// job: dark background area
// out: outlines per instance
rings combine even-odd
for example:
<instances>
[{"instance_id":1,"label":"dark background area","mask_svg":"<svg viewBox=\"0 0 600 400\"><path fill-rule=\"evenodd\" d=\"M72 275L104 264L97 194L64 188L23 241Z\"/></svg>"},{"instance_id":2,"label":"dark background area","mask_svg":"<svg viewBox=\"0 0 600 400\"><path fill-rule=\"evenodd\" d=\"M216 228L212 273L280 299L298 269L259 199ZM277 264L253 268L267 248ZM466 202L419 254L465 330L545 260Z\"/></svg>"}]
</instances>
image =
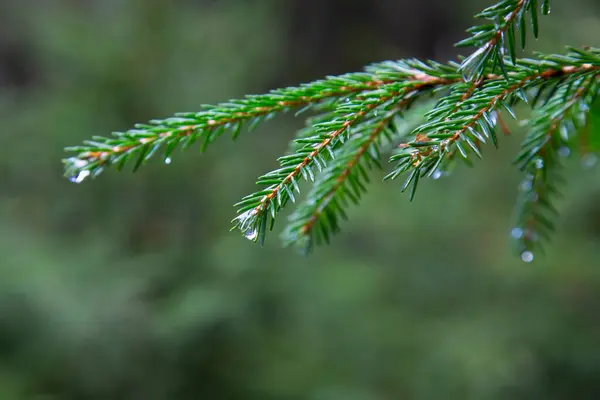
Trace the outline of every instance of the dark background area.
<instances>
[{"instance_id":1,"label":"dark background area","mask_svg":"<svg viewBox=\"0 0 600 400\"><path fill-rule=\"evenodd\" d=\"M274 233L262 249L229 230L236 200L253 191L255 178L272 168L302 122L285 115L234 143L224 137L204 155L192 149L176 155L168 167L157 160L136 173L109 171L96 180L75 186L62 176L63 147L176 112L198 110L201 105L359 69L371 62L415 56L445 61L457 56L452 44L462 38L474 15L491 1L312 0L202 1L144 0L4 0L0 2L0 374L0 399L294 399L329 400L449 399L590 399L600 397L600 192L598 168L584 168L578 159L569 160L557 234L532 264L525 264L509 248L512 211L520 178L512 162L524 133L521 128L502 140L499 151L487 147L484 160L439 181L424 183L412 204L395 183L373 183L361 207L351 209L342 234L307 258L281 246ZM530 41L530 48L561 53L565 45L599 45L600 6L593 0L553 1L553 14L541 20L541 39Z\"/></svg>"}]
</instances>

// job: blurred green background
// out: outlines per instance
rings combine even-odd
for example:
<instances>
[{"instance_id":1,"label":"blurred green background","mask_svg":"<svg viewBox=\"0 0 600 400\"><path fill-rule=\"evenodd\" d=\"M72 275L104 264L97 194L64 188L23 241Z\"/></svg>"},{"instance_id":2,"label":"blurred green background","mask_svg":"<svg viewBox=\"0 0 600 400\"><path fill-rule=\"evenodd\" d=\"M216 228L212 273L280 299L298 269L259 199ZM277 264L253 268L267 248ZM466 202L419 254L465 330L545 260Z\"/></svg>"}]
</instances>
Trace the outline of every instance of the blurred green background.
<instances>
[{"instance_id":1,"label":"blurred green background","mask_svg":"<svg viewBox=\"0 0 600 400\"><path fill-rule=\"evenodd\" d=\"M374 183L362 206L352 209L342 234L307 258L281 246L274 234L262 249L229 230L236 200L253 191L255 177L273 168L301 122L285 116L233 143L225 137L203 155L193 150L177 155L168 167L157 160L135 174L109 171L99 179L75 186L62 176L63 147L174 112L199 110L199 105L359 69L369 62L415 56L446 61L456 56L452 44L463 37L472 15L492 1L386 0L1 0L0 5L0 375L0 399L281 399L340 400L439 399L599 399L600 395L600 171L570 159L558 230L544 255L526 265L510 250L509 235L520 174L511 164L523 132L502 139L500 151L489 148L483 161L438 181L422 184L415 202L409 203L397 183ZM600 5L594 0L554 1L552 16L542 19L542 38L529 44L539 50L561 52L564 45L600 45Z\"/></svg>"}]
</instances>

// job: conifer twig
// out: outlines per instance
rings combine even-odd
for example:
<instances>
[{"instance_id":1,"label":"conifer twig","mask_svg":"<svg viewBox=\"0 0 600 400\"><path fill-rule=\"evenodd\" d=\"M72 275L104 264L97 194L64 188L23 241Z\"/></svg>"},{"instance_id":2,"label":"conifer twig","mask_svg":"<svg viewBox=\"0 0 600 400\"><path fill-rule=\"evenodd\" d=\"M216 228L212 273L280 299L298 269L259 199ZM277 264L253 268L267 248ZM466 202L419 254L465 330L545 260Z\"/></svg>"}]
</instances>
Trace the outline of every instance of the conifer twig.
<instances>
[{"instance_id":1,"label":"conifer twig","mask_svg":"<svg viewBox=\"0 0 600 400\"><path fill-rule=\"evenodd\" d=\"M172 117L135 125L133 129L106 137L96 137L68 150L76 154L64 160L66 175L78 183L95 176L114 164L119 170L133 159L135 171L161 150L166 162L180 145L184 149L201 140L201 152L226 131L231 131L235 139L245 127L248 131L279 113L296 109L321 113L308 119L308 126L297 134L287 154L277 159L280 167L257 178L258 190L237 202L238 214L232 224L249 239L262 243L288 201L295 202L302 180L313 182L313 188L292 214L283 235L285 243L298 243L309 249L313 242L328 242L331 235L339 230L339 219L347 217L345 209L350 203L358 203L369 180L367 169L381 166L382 146L403 140L389 160L397 164L383 179L390 180L406 175L402 191L410 189L410 199L414 198L419 182L426 177L437 178L459 159L471 166L473 157L482 158L484 145L488 140L498 147L497 124L507 136L511 132L503 119L502 112L518 120L514 107L526 102L532 109L529 131L516 162L526 174L519 201L517 226L512 231L523 261L532 261L534 246L554 228L550 218L554 209L550 198L557 194L556 184L560 182L560 157L569 154L579 131L587 124L589 111L600 91L600 48L569 48L566 54L537 54L532 58L517 58L517 31L521 48L525 49L528 25L536 38L539 32L539 15L549 14L550 0L501 0L476 16L492 22L469 28L470 37L458 43L459 47L474 47L475 51L457 62L441 63L413 59L381 62L367 66L363 72L343 75L210 106L199 112L179 113ZM427 113L417 113L413 105L422 103L427 96L438 101ZM408 123L416 113L423 120L414 125Z\"/></svg>"}]
</instances>

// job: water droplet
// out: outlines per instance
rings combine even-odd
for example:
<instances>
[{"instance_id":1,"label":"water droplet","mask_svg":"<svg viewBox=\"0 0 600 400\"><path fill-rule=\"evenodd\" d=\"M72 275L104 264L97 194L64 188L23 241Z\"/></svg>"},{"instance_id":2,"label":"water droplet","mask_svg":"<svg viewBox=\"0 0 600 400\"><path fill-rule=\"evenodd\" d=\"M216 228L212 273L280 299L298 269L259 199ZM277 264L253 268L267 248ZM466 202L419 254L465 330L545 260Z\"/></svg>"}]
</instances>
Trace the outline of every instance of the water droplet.
<instances>
[{"instance_id":1,"label":"water droplet","mask_svg":"<svg viewBox=\"0 0 600 400\"><path fill-rule=\"evenodd\" d=\"M534 254L530 251L524 251L521 255L521 259L526 263L531 263L534 259Z\"/></svg>"},{"instance_id":2,"label":"water droplet","mask_svg":"<svg viewBox=\"0 0 600 400\"><path fill-rule=\"evenodd\" d=\"M568 141L570 137L570 133L566 125L562 124L564 125L560 125L559 130L561 138L565 141Z\"/></svg>"},{"instance_id":3,"label":"water droplet","mask_svg":"<svg viewBox=\"0 0 600 400\"><path fill-rule=\"evenodd\" d=\"M540 158L538 158L535 162L535 166L537 169L541 169L544 168L544 160Z\"/></svg>"},{"instance_id":4,"label":"water droplet","mask_svg":"<svg viewBox=\"0 0 600 400\"><path fill-rule=\"evenodd\" d=\"M558 151L559 156L565 158L569 156L570 155L570 151L569 147L565 146L562 146Z\"/></svg>"},{"instance_id":5,"label":"water droplet","mask_svg":"<svg viewBox=\"0 0 600 400\"><path fill-rule=\"evenodd\" d=\"M345 101L347 103L351 102L350 101L350 98L346 98Z\"/></svg>"},{"instance_id":6,"label":"water droplet","mask_svg":"<svg viewBox=\"0 0 600 400\"><path fill-rule=\"evenodd\" d=\"M525 192L530 191L533 187L533 183L531 179L525 179L520 185L520 190Z\"/></svg>"},{"instance_id":7,"label":"water droplet","mask_svg":"<svg viewBox=\"0 0 600 400\"><path fill-rule=\"evenodd\" d=\"M544 1L542 5L542 11L543 15L547 15L550 14L551 10L550 3L549 1Z\"/></svg>"},{"instance_id":8,"label":"water droplet","mask_svg":"<svg viewBox=\"0 0 600 400\"><path fill-rule=\"evenodd\" d=\"M522 238L524 234L523 229L516 227L511 230L511 235L514 239L518 239Z\"/></svg>"},{"instance_id":9,"label":"water droplet","mask_svg":"<svg viewBox=\"0 0 600 400\"><path fill-rule=\"evenodd\" d=\"M597 158L595 154L588 154L583 157L582 162L583 167L588 169L594 167L597 161Z\"/></svg>"},{"instance_id":10,"label":"water droplet","mask_svg":"<svg viewBox=\"0 0 600 400\"><path fill-rule=\"evenodd\" d=\"M165 158L164 163L168 165L169 164L171 164L172 159L170 157L166 157L168 158Z\"/></svg>"},{"instance_id":11,"label":"water droplet","mask_svg":"<svg viewBox=\"0 0 600 400\"><path fill-rule=\"evenodd\" d=\"M432 178L432 179L437 180L441 178L442 176L442 172L439 170L437 170L433 173Z\"/></svg>"},{"instance_id":12,"label":"water droplet","mask_svg":"<svg viewBox=\"0 0 600 400\"><path fill-rule=\"evenodd\" d=\"M70 177L69 180L74 183L76 183L78 184L83 182L91 173L89 170L84 170L82 171L81 171L75 176Z\"/></svg>"},{"instance_id":13,"label":"water droplet","mask_svg":"<svg viewBox=\"0 0 600 400\"><path fill-rule=\"evenodd\" d=\"M245 236L247 240L254 241L257 239L258 235L258 230L256 229L251 229L247 231L246 231L244 236Z\"/></svg>"},{"instance_id":14,"label":"water droplet","mask_svg":"<svg viewBox=\"0 0 600 400\"><path fill-rule=\"evenodd\" d=\"M251 209L236 217L233 221L238 221L235 226L241 230L247 238L253 234L248 232L251 232L255 230L255 217L258 213L256 209Z\"/></svg>"}]
</instances>

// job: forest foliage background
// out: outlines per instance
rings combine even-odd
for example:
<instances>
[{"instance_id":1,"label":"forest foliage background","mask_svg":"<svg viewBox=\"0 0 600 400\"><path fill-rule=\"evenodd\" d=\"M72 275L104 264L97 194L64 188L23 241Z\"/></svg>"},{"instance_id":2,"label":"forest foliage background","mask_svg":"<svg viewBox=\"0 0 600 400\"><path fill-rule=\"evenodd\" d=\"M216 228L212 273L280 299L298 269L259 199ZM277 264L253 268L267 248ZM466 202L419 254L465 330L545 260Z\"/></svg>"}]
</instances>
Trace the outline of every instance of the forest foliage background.
<instances>
[{"instance_id":1,"label":"forest foliage background","mask_svg":"<svg viewBox=\"0 0 600 400\"><path fill-rule=\"evenodd\" d=\"M273 167L301 122L284 116L233 143L224 137L204 156L191 149L175 156L169 166L155 162L135 174L108 172L99 179L75 186L62 176L63 147L140 122L236 97L359 69L370 62L416 56L445 61L457 56L452 44L464 37L473 15L490 1L323 0L177 0L0 1L0 399L308 399L323 400L436 399L532 399L597 398L600 393L600 317L600 168L584 168L577 160L570 160L558 232L533 264L525 264L510 249L509 236L520 173L511 165L524 131L518 129L472 169L462 168L449 177L422 185L412 204L396 184L374 182L361 207L353 208L342 234L307 258L280 246L274 235L262 249L229 230L234 201L253 191L255 178ZM541 20L542 38L531 46L547 52L563 52L563 45L600 45L600 5L593 0L554 1L552 15Z\"/></svg>"}]
</instances>

